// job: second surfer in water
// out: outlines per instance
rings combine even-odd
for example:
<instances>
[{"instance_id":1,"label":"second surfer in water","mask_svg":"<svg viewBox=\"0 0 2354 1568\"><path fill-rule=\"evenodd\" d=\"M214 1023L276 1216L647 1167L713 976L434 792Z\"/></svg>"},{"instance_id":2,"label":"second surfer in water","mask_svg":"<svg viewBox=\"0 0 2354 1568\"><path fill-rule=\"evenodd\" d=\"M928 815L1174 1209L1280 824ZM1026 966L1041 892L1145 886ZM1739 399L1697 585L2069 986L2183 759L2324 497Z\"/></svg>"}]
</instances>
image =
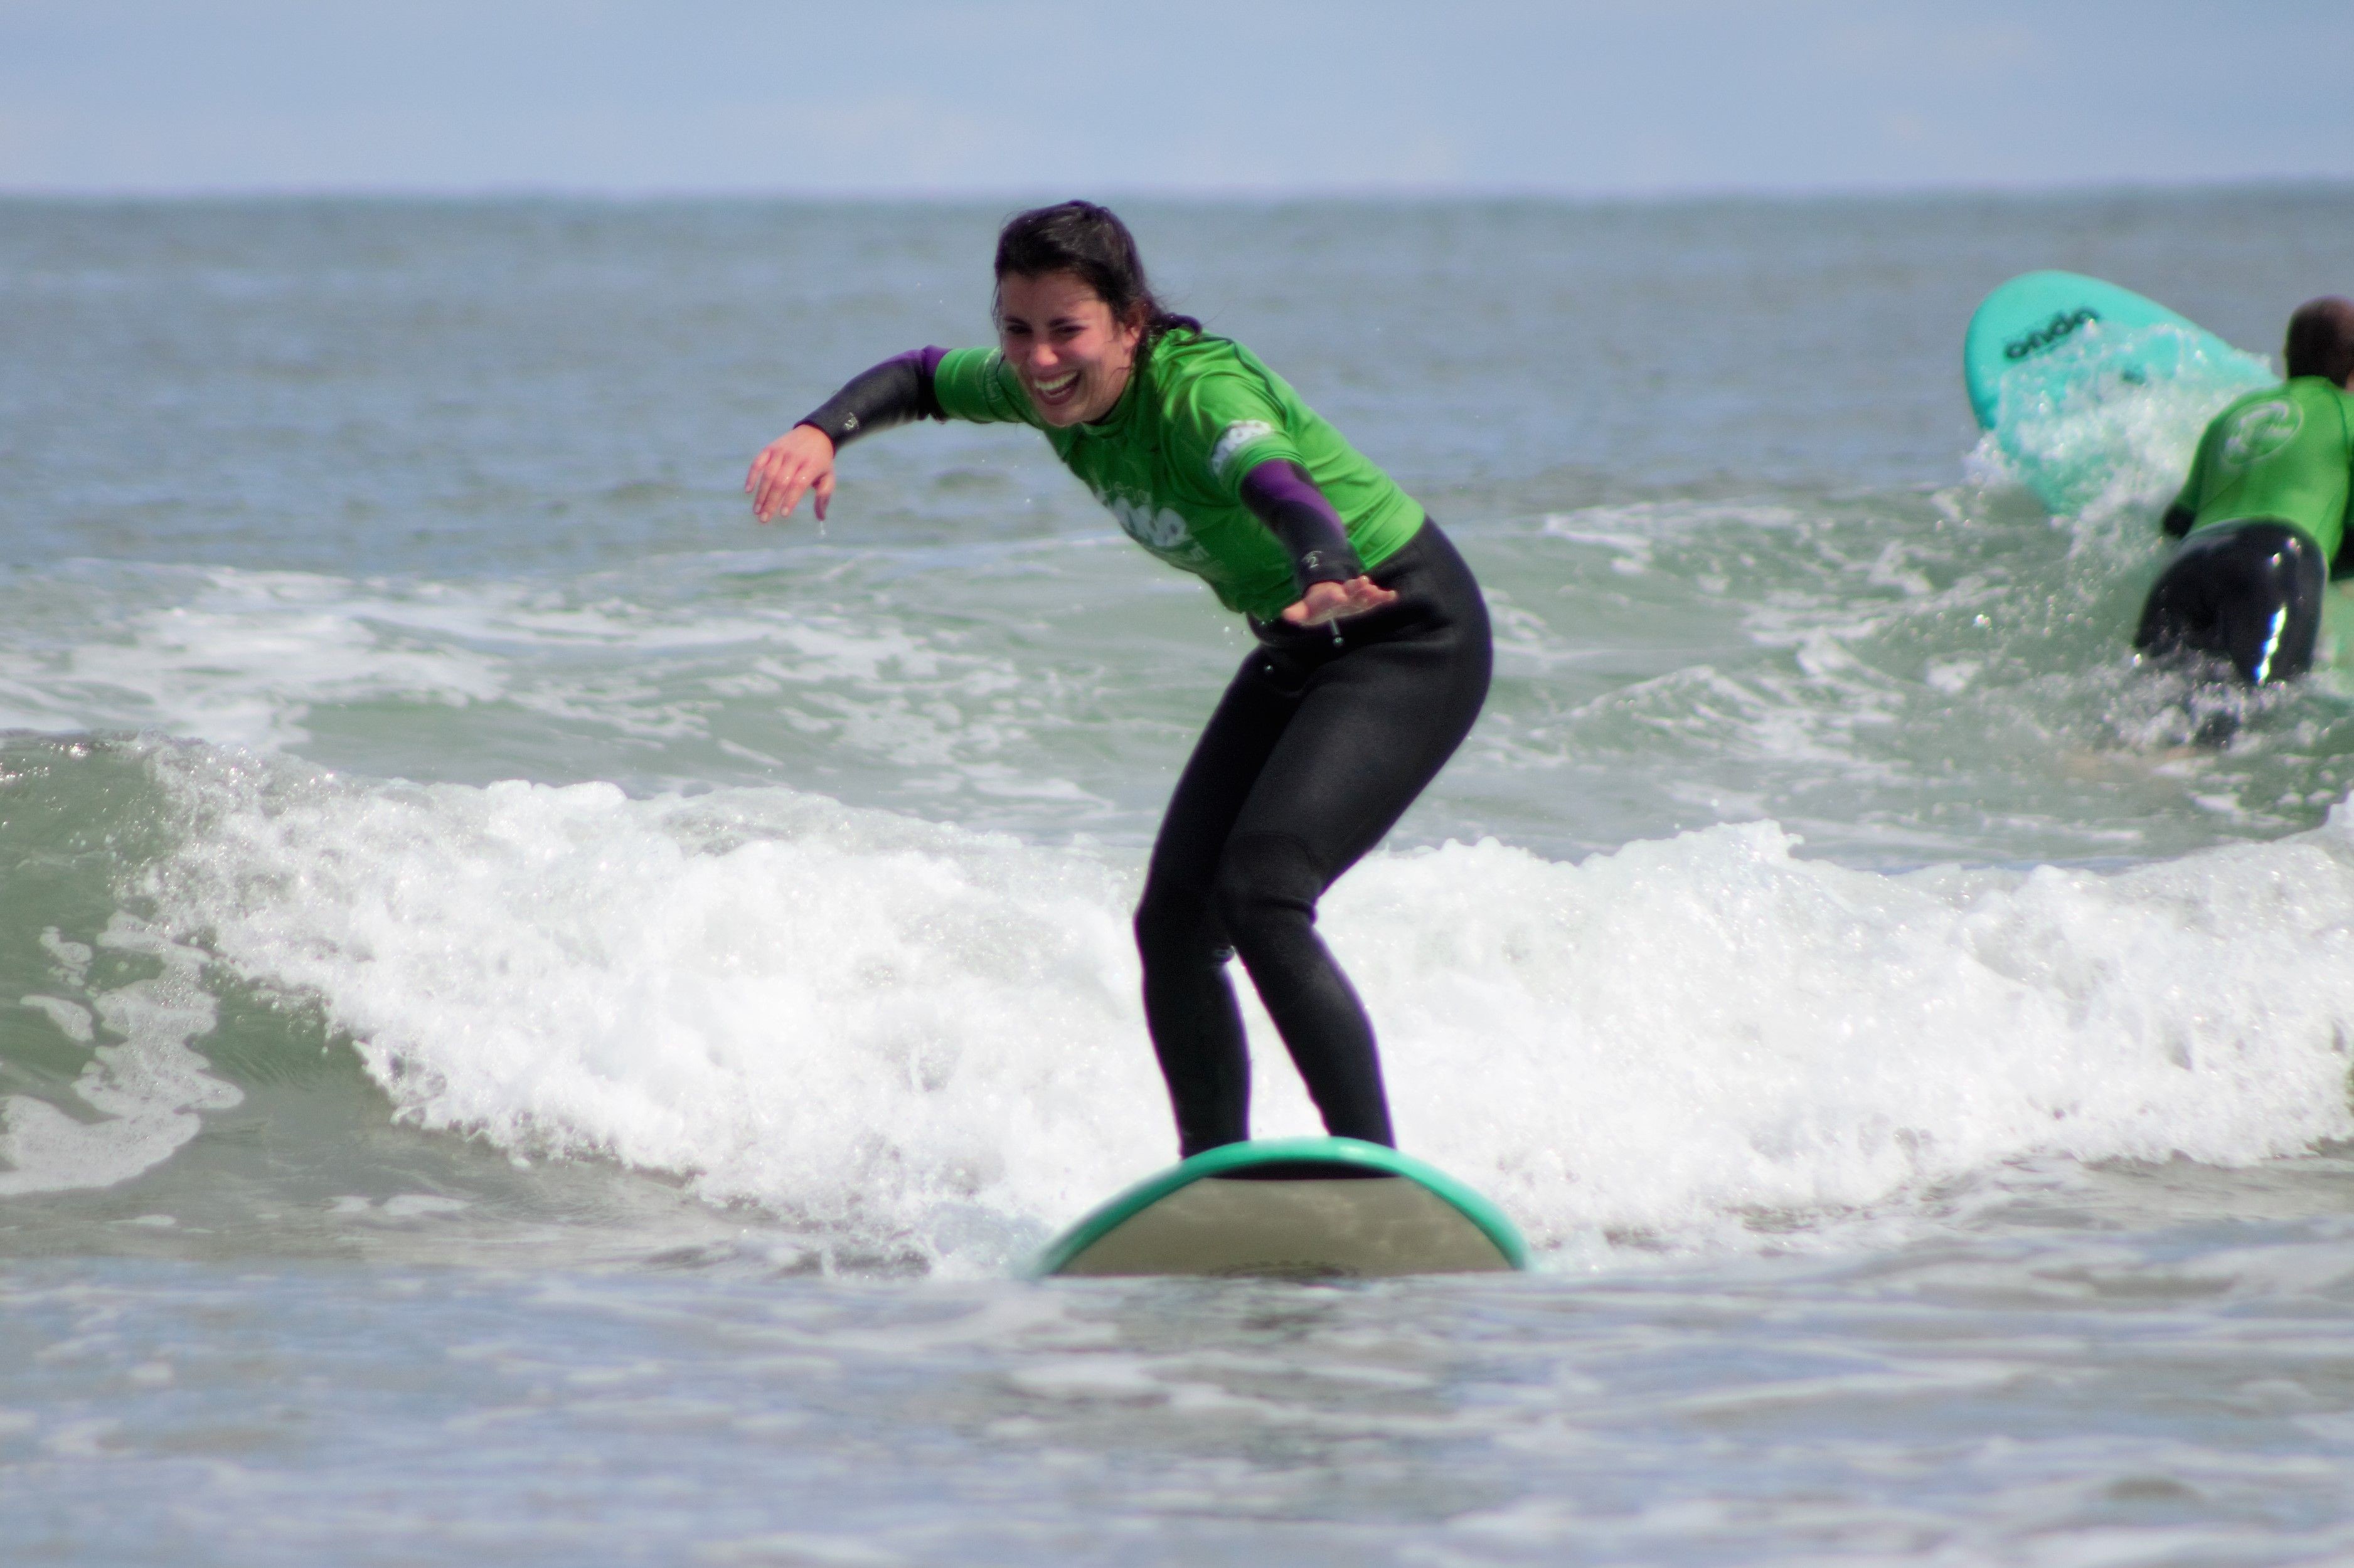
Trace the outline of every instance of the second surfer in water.
<instances>
[{"instance_id":1,"label":"second surfer in water","mask_svg":"<svg viewBox=\"0 0 2354 1568\"><path fill-rule=\"evenodd\" d=\"M1373 1031L1361 1001L1314 927L1317 900L1341 874L1378 843L1460 744L1484 701L1493 660L1487 611L1469 568L1421 508L1243 347L1159 306L1128 229L1106 208L1074 201L1018 215L1002 230L995 256L997 348L911 351L865 371L757 456L746 482L762 521L790 514L805 493L824 516L837 448L871 430L925 418L1031 424L1146 550L1205 579L1226 607L1246 616L1256 640L1182 772L1153 849L1136 921L1148 1023L1174 1109L1183 1155L1248 1138L1249 1064L1226 959L1238 954L1331 1134L1394 1143Z\"/></svg>"},{"instance_id":2,"label":"second surfer in water","mask_svg":"<svg viewBox=\"0 0 2354 1568\"><path fill-rule=\"evenodd\" d=\"M2287 326L2285 385L2242 397L2206 427L2186 484L2163 518L2165 532L2184 540L2147 598L2135 646L2149 655L2219 661L2250 686L2294 679L2312 663L2327 577L2343 572L2349 501L2354 501L2354 302L2323 297L2299 307Z\"/></svg>"}]
</instances>

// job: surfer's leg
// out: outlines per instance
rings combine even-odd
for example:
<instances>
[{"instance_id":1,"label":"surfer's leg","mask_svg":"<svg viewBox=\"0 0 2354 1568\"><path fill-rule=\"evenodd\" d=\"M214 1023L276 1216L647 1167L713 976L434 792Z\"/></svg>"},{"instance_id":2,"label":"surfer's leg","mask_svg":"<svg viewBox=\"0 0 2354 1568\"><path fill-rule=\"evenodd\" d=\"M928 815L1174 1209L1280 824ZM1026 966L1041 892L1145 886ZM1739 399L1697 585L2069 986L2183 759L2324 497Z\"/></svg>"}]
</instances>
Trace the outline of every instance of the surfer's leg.
<instances>
[{"instance_id":1,"label":"surfer's leg","mask_svg":"<svg viewBox=\"0 0 2354 1568\"><path fill-rule=\"evenodd\" d=\"M2320 622L2327 567L2317 544L2301 530L2279 522L2259 520L2213 524L2188 536L2148 596L2134 645L2159 658L2192 653L2223 660L2250 685L2294 679L2310 668Z\"/></svg>"},{"instance_id":2,"label":"surfer's leg","mask_svg":"<svg viewBox=\"0 0 2354 1568\"><path fill-rule=\"evenodd\" d=\"M1402 595L1390 608L1342 622L1342 650L1314 669L1294 714L1252 785L1222 856L1215 890L1218 914L1331 1133L1383 1143L1394 1141L1373 1027L1355 992L1314 927L1316 901L1338 876L1380 841L1458 746L1479 711L1493 659L1486 611L1469 570L1434 525L1373 575Z\"/></svg>"},{"instance_id":3,"label":"surfer's leg","mask_svg":"<svg viewBox=\"0 0 2354 1568\"><path fill-rule=\"evenodd\" d=\"M1298 691L1287 692L1267 680L1264 654L1254 653L1238 673L1201 737L1178 783L1158 834L1135 920L1148 1025L1171 1097L1183 1156L1248 1138L1249 1069L1244 1031L1225 965L1231 951L1214 908L1213 890L1221 854L1250 789L1298 703Z\"/></svg>"}]
</instances>

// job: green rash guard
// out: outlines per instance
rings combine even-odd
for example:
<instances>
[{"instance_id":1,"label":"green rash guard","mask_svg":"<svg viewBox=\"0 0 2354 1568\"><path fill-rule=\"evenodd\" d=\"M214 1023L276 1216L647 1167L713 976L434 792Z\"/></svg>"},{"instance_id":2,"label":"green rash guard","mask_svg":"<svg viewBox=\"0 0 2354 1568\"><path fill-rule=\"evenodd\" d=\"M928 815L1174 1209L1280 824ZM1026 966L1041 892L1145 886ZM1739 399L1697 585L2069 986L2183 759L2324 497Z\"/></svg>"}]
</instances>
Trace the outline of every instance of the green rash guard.
<instances>
[{"instance_id":1,"label":"green rash guard","mask_svg":"<svg viewBox=\"0 0 2354 1568\"><path fill-rule=\"evenodd\" d=\"M2350 490L2354 492L2354 396L2318 376L2292 378L2281 387L2243 396L2213 418L2203 434L2189 476L2175 505L2193 514L2192 531L2228 522L2274 518L2303 530L2319 546L2324 561L2336 561L2345 536Z\"/></svg>"},{"instance_id":2,"label":"green rash guard","mask_svg":"<svg viewBox=\"0 0 2354 1568\"><path fill-rule=\"evenodd\" d=\"M1423 510L1249 352L1232 341L1177 328L1157 339L1111 412L1100 422L1057 428L1043 421L999 350L974 348L949 351L933 372L933 392L945 417L978 422L1022 422L1040 429L1066 465L1117 518L1124 531L1160 558L1205 579L1227 608L1268 622L1299 599L1289 555L1272 531L1246 508L1239 494L1244 477L1261 463L1285 460L1300 463L1339 514L1363 567L1372 570L1411 539L1423 522Z\"/></svg>"}]
</instances>

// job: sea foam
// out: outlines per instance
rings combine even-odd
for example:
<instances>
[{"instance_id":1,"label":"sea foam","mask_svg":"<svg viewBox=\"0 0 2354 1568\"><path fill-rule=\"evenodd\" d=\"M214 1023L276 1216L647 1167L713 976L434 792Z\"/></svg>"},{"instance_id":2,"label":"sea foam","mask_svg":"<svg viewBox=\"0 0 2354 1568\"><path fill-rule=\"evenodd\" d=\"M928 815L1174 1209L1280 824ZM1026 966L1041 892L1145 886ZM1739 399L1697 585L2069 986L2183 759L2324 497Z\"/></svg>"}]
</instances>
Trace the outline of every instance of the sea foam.
<instances>
[{"instance_id":1,"label":"sea foam","mask_svg":"<svg viewBox=\"0 0 2354 1568\"><path fill-rule=\"evenodd\" d=\"M99 938L99 946L151 960L159 971L95 993L89 1008L67 998L36 994L19 999L75 1044L91 1047L90 1057L73 1084L73 1094L94 1117L73 1116L37 1096L18 1094L0 1101L0 1196L111 1187L162 1164L201 1131L201 1112L229 1108L242 1102L242 1091L209 1072L209 1064L190 1044L215 1029L216 1001L200 981L205 954L170 939L143 920L118 912ZM53 928L42 936L58 977L80 990L94 955L89 946L65 939ZM110 1038L97 1044L101 1026Z\"/></svg>"},{"instance_id":2,"label":"sea foam","mask_svg":"<svg viewBox=\"0 0 2354 1568\"><path fill-rule=\"evenodd\" d=\"M1126 919L1140 867L1133 851L1031 844L774 789L633 800L608 785L411 786L348 780L196 747L157 747L154 765L187 817L183 845L146 878L164 924L262 986L316 999L408 1121L532 1155L605 1157L684 1178L714 1202L749 1201L824 1233L915 1249L950 1267L992 1267L1174 1151L1141 1016ZM2342 807L2324 828L2276 844L2225 847L2122 873L1926 871L1890 877L1800 858L1797 841L1767 821L1709 829L1564 864L1495 841L1372 857L1328 896L1322 926L1377 1017L1403 1142L1494 1194L1559 1259L1614 1239L1713 1248L1858 1212L1916 1212L1955 1184L2035 1159L2259 1161L2351 1133L2345 1086L2354 1005L2354 824ZM1261 1136L1313 1130L1312 1115L1262 1014L1251 1010Z\"/></svg>"}]
</instances>

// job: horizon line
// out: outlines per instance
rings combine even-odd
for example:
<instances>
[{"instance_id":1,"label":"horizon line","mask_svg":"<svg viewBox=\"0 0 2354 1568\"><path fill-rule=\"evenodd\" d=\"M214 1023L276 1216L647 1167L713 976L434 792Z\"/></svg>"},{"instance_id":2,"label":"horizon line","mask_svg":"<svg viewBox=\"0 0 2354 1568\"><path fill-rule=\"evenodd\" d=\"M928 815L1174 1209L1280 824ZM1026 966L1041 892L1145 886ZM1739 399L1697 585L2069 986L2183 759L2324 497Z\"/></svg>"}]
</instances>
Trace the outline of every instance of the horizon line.
<instances>
[{"instance_id":1,"label":"horizon line","mask_svg":"<svg viewBox=\"0 0 2354 1568\"><path fill-rule=\"evenodd\" d=\"M2009 182L1728 184L1616 189L1511 185L1374 184L1288 186L1097 185L1091 196L1108 201L1237 205L1516 202L1585 206L1656 206L1688 202L2023 198L2028 199L2301 191L2354 193L2354 174L2167 178L2148 176ZM213 203L324 200L407 202L569 201L620 205L713 202L738 202L818 206L975 206L1065 200L1070 192L1044 183L980 188L921 187L854 191L789 187L596 185L557 181L465 184L269 184L169 186L13 185L0 180L0 201Z\"/></svg>"}]
</instances>

